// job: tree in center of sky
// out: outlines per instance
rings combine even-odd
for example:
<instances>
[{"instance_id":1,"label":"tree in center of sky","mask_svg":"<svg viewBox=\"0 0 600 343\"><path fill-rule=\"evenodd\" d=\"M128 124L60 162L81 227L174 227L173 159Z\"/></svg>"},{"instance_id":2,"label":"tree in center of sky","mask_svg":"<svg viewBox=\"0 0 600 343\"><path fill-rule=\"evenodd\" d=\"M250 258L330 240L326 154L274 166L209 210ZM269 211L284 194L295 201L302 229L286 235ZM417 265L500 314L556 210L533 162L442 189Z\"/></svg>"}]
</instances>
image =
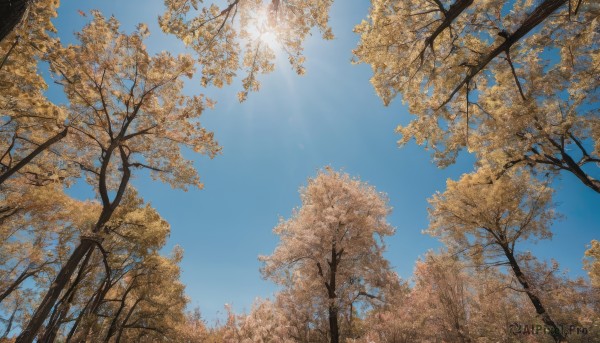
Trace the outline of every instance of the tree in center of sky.
<instances>
[{"instance_id":1,"label":"tree in center of sky","mask_svg":"<svg viewBox=\"0 0 600 343\"><path fill-rule=\"evenodd\" d=\"M301 189L302 206L294 211L290 219L281 221L274 231L282 240L271 256L262 256L258 258L265 263L261 271L263 275L279 284L289 287L293 286L303 299L308 298L315 304L315 315L327 314L329 342L338 343L350 333L341 331L340 316L352 317L355 302L368 306L384 300L386 286L393 282L396 276L390 269L388 261L382 255L385 248L383 238L394 233L394 228L386 221L386 217L391 211L385 195L376 191L374 187L348 175L328 169L320 172L314 179L309 179L307 186Z\"/></svg>"},{"instance_id":2,"label":"tree in center of sky","mask_svg":"<svg viewBox=\"0 0 600 343\"><path fill-rule=\"evenodd\" d=\"M80 44L54 50L51 59L52 72L63 86L67 97L71 132L64 140L59 154L70 163L78 165L96 192L101 204L100 214L63 266L27 326L18 338L17 342L32 342L62 291L77 269L85 268L86 257L93 253L102 240L101 235L111 232L107 225L121 201L135 169L147 169L155 177L176 187L185 189L189 186L202 187L192 162L183 157L181 148L185 147L212 157L221 150L210 133L203 128L198 120L205 107L205 100L200 96L187 96L182 93L184 77L191 77L194 72L194 61L187 55L173 56L166 51L153 56L149 55L143 41L148 32L145 25L139 25L137 31L129 35L119 32L119 24L115 18L106 19L98 12L93 12L93 19L77 36Z\"/></svg>"}]
</instances>

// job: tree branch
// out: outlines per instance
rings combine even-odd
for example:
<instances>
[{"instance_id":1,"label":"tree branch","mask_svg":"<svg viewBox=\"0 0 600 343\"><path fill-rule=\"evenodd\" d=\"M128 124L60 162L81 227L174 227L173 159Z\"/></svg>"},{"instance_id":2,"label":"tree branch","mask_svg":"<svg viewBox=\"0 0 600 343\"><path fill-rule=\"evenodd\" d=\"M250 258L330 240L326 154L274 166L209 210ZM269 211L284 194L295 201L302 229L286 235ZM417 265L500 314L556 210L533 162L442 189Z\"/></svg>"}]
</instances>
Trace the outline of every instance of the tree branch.
<instances>
[{"instance_id":1,"label":"tree branch","mask_svg":"<svg viewBox=\"0 0 600 343\"><path fill-rule=\"evenodd\" d=\"M437 109L441 108L449 103L459 90L469 82L481 71L496 57L501 53L508 51L511 47L543 21L556 10L568 2L568 0L545 0L527 17L521 25L514 33L507 35L505 41L494 49L480 60L476 65L471 67L470 70L462 81L458 84L447 98Z\"/></svg>"}]
</instances>

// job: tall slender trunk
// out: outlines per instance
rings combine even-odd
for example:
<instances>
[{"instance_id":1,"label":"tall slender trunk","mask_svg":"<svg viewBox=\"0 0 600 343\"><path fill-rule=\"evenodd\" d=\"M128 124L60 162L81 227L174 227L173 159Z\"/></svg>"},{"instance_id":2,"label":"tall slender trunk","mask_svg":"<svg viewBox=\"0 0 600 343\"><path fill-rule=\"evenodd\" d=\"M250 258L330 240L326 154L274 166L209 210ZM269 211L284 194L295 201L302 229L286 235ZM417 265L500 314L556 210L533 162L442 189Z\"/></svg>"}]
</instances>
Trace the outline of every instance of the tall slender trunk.
<instances>
[{"instance_id":1,"label":"tall slender trunk","mask_svg":"<svg viewBox=\"0 0 600 343\"><path fill-rule=\"evenodd\" d=\"M121 325L120 325L118 333L115 340L115 343L120 343L122 338L123 332L130 318L137 306L143 299L144 298L138 298L131 307L123 320Z\"/></svg>"},{"instance_id":2,"label":"tall slender trunk","mask_svg":"<svg viewBox=\"0 0 600 343\"><path fill-rule=\"evenodd\" d=\"M75 272L80 263L87 254L93 251L95 243L87 239L82 241L75 249L66 263L59 272L55 280L50 286L44 298L38 307L25 328L16 339L16 343L32 343L56 302L60 294Z\"/></svg>"},{"instance_id":3,"label":"tall slender trunk","mask_svg":"<svg viewBox=\"0 0 600 343\"><path fill-rule=\"evenodd\" d=\"M566 342L566 339L543 305L541 300L535 293L521 269L513 253L506 245L502 245L502 248L509 261L512 270L534 307L537 313L541 318L545 325L551 328L551 334L556 342Z\"/></svg>"},{"instance_id":4,"label":"tall slender trunk","mask_svg":"<svg viewBox=\"0 0 600 343\"><path fill-rule=\"evenodd\" d=\"M331 256L331 261L328 262L330 269L330 275L329 282L326 284L328 292L329 304L328 312L329 318L329 325L330 329L331 343L339 343L338 309L336 302L336 277L338 262L338 253L336 249L335 241L332 245Z\"/></svg>"},{"instance_id":5,"label":"tall slender trunk","mask_svg":"<svg viewBox=\"0 0 600 343\"><path fill-rule=\"evenodd\" d=\"M330 305L328 310L329 318L329 322L331 339L330 342L333 343L339 343L339 337L338 316L338 311L336 307L335 309L335 305Z\"/></svg>"},{"instance_id":6,"label":"tall slender trunk","mask_svg":"<svg viewBox=\"0 0 600 343\"><path fill-rule=\"evenodd\" d=\"M91 250L85 257L79 269L77 276L65 294L55 307L47 326L41 341L45 343L49 343L54 342L58 333L60 327L63 321L70 309L80 282L83 278L90 260L93 254L93 250Z\"/></svg>"},{"instance_id":7,"label":"tall slender trunk","mask_svg":"<svg viewBox=\"0 0 600 343\"><path fill-rule=\"evenodd\" d=\"M119 205L126 190L131 174L127 160L128 156L122 147L118 145L119 141L114 141L107 150L103 150L102 162L99 175L99 192L103 206L102 212L92 230L93 234L98 234L102 230L104 226L111 218L115 210ZM31 343L39 331L66 285L71 278L86 254L93 252L98 241L94 238L87 237L81 240L80 244L74 250L66 264L60 270L55 280L50 287L43 300L36 310L26 327L17 338L16 343ZM123 172L118 189L112 201L110 199L107 184L107 175L109 163L114 152L119 147Z\"/></svg>"},{"instance_id":8,"label":"tall slender trunk","mask_svg":"<svg viewBox=\"0 0 600 343\"><path fill-rule=\"evenodd\" d=\"M70 329L65 340L66 343L69 343L75 334L82 320L87 313L87 308L88 308L90 304L89 300L88 302L82 311L80 311Z\"/></svg>"},{"instance_id":9,"label":"tall slender trunk","mask_svg":"<svg viewBox=\"0 0 600 343\"><path fill-rule=\"evenodd\" d=\"M104 282L92 297L88 300L86 304L81 311L80 311L70 329L65 341L67 343L71 342L83 318L89 313L94 313L102 303L106 294L112 286L107 277ZM83 333L83 338L87 337L87 333ZM85 330L86 332L89 331L89 325ZM79 341L85 341L85 339L79 339Z\"/></svg>"},{"instance_id":10,"label":"tall slender trunk","mask_svg":"<svg viewBox=\"0 0 600 343\"><path fill-rule=\"evenodd\" d=\"M109 342L111 337L117 332L118 322L120 316L125 307L126 303L126 299L129 293L133 288L135 280L134 278L122 296L119 307L112 321L111 322L109 329L106 336L104 340L105 343Z\"/></svg>"}]
</instances>

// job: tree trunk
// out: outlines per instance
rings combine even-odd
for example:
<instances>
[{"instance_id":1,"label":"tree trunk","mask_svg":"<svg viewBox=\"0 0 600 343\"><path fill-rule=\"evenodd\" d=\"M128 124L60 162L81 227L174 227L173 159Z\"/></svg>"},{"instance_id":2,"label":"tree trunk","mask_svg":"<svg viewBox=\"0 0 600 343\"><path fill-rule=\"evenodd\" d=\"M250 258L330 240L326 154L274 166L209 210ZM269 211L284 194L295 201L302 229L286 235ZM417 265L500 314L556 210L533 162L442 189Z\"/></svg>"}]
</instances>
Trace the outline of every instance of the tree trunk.
<instances>
[{"instance_id":1,"label":"tree trunk","mask_svg":"<svg viewBox=\"0 0 600 343\"><path fill-rule=\"evenodd\" d=\"M87 254L93 252L95 245L100 243L94 238L87 237L86 240L82 238L80 244L76 247L66 264L61 269L51 286L26 327L17 338L16 343L31 343L35 338L41 327L55 305L58 298L80 263ZM106 177L109 163L112 155L117 146L114 142L104 154L100 170L99 191L103 206L102 211L92 231L94 235L98 234L110 219L115 210L119 205L128 184L131 174L124 150L120 147L122 163L123 173L119 187L112 202L109 199Z\"/></svg>"},{"instance_id":2,"label":"tree trunk","mask_svg":"<svg viewBox=\"0 0 600 343\"><path fill-rule=\"evenodd\" d=\"M7 35L11 33L14 29L21 21L31 1L32 0L11 0L7 1L0 1L0 41L2 41Z\"/></svg>"},{"instance_id":3,"label":"tree trunk","mask_svg":"<svg viewBox=\"0 0 600 343\"><path fill-rule=\"evenodd\" d=\"M109 342L111 337L116 333L117 333L117 329L119 325L118 321L120 316L126 305L127 296L135 287L137 277L141 275L139 274L134 277L128 285L122 296L120 301L120 305L112 321L104 341L105 343ZM127 313L127 319L122 323L123 325L132 313ZM137 300L136 303L137 305Z\"/></svg>"},{"instance_id":4,"label":"tree trunk","mask_svg":"<svg viewBox=\"0 0 600 343\"><path fill-rule=\"evenodd\" d=\"M338 255L335 242L332 244L331 257L331 261L328 262L330 269L330 277L329 282L330 283L326 284L328 292L329 304L329 308L328 308L331 343L339 343L338 309L336 302L335 304L336 296L336 277L338 262Z\"/></svg>"},{"instance_id":5,"label":"tree trunk","mask_svg":"<svg viewBox=\"0 0 600 343\"><path fill-rule=\"evenodd\" d=\"M96 292L88 301L84 307L79 313L77 317L72 325L66 338L66 343L71 342L83 318L89 313L95 313L96 311L102 303L106 294L112 287L107 278ZM84 338L87 337L87 333L83 333ZM78 341L85 341L85 339L79 339ZM89 332L89 327L85 329Z\"/></svg>"},{"instance_id":6,"label":"tree trunk","mask_svg":"<svg viewBox=\"0 0 600 343\"><path fill-rule=\"evenodd\" d=\"M50 287L44 298L31 318L27 326L16 339L16 343L31 343L34 339L54 306L60 294L76 270L78 266L84 257L93 250L95 242L86 239L81 241L79 245L74 250L66 264L60 270L55 280Z\"/></svg>"},{"instance_id":7,"label":"tree trunk","mask_svg":"<svg viewBox=\"0 0 600 343\"><path fill-rule=\"evenodd\" d=\"M329 310L329 322L331 339L330 343L339 343L339 337L338 316L338 312L334 305L330 305Z\"/></svg>"},{"instance_id":8,"label":"tree trunk","mask_svg":"<svg viewBox=\"0 0 600 343\"><path fill-rule=\"evenodd\" d=\"M120 326L118 333L115 340L115 343L120 343L123 332L130 318L137 306L142 300L142 298L138 298L134 303L128 312Z\"/></svg>"},{"instance_id":9,"label":"tree trunk","mask_svg":"<svg viewBox=\"0 0 600 343\"><path fill-rule=\"evenodd\" d=\"M109 327L109 329L104 340L105 343L109 342L111 337L115 334L117 330L118 322L120 315L122 312L125 306L125 298L126 298L129 291L129 289L128 289L123 296L119 307Z\"/></svg>"},{"instance_id":10,"label":"tree trunk","mask_svg":"<svg viewBox=\"0 0 600 343\"><path fill-rule=\"evenodd\" d=\"M69 311L77 290L77 288L83 277L88 264L93 254L93 250L91 250L85 257L79 269L78 275L62 298L55 307L53 312L47 325L41 342L47 343L54 342L59 331L60 327Z\"/></svg>"},{"instance_id":11,"label":"tree trunk","mask_svg":"<svg viewBox=\"0 0 600 343\"><path fill-rule=\"evenodd\" d=\"M89 305L89 301L81 312L80 311L70 329L65 340L66 343L69 343L75 334L82 320L86 314L86 311Z\"/></svg>"},{"instance_id":12,"label":"tree trunk","mask_svg":"<svg viewBox=\"0 0 600 343\"><path fill-rule=\"evenodd\" d=\"M501 246L508 260L513 272L533 305L537 313L541 318L545 325L552 329L551 334L556 342L566 342L566 338L562 334L559 328L549 315L542 303L541 299L534 293L519 265L512 251L505 246Z\"/></svg>"}]
</instances>

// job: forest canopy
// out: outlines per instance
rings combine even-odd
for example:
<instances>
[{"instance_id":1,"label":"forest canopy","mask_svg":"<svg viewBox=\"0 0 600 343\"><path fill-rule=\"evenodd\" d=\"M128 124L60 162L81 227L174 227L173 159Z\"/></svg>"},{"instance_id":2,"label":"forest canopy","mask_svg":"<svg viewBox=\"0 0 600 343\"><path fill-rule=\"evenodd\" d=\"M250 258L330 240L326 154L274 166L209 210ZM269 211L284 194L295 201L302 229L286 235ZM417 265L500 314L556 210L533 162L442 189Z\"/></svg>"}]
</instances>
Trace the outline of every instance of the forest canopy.
<instances>
[{"instance_id":1,"label":"forest canopy","mask_svg":"<svg viewBox=\"0 0 600 343\"><path fill-rule=\"evenodd\" d=\"M587 0L372 0L368 7L327 0L169 0L134 11L111 13L106 5L61 4L58 0L25 0L0 4L0 342L307 342L354 343L445 342L600 342L600 247L596 213L600 190L600 4ZM238 288L249 282L244 266L228 267L223 260L240 256L243 249L252 249L253 271L273 291L248 295L256 300L241 313L225 303L223 317L209 324L202 303L215 294L191 291L219 275L230 275ZM329 65L326 49L344 42L352 36L354 48L345 51L349 68ZM362 7L352 30L338 31L337 9ZM224 254L187 263L182 246L200 249L208 245ZM562 219L573 235L568 242L551 242ZM443 171L420 170L417 157L431 151L431 165ZM417 257L399 248L397 242L420 249ZM369 71L370 85L363 79L346 70ZM396 142L401 149L389 158L384 149ZM376 116L383 111L393 114L394 125ZM306 86L295 86L310 78L311 67L319 74ZM412 275L400 275L399 264L412 269ZM381 145L386 128L395 135ZM180 218L174 208L185 206L187 214ZM278 112L267 121L257 113ZM292 67L283 82L278 71ZM398 168L412 174L393 175Z\"/></svg>"}]
</instances>

